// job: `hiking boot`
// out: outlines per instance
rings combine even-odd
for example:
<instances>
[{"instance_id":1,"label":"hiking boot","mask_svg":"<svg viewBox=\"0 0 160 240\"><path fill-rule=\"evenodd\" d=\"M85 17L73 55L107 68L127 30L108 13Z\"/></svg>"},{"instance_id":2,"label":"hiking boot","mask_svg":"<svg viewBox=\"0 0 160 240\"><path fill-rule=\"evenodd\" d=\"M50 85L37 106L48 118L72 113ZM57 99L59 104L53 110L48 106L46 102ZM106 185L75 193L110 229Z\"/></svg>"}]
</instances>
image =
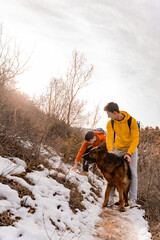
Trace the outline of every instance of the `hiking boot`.
<instances>
[{"instance_id":1,"label":"hiking boot","mask_svg":"<svg viewBox=\"0 0 160 240\"><path fill-rule=\"evenodd\" d=\"M136 202L136 200L132 199L130 199L129 202L129 206L132 208L138 206Z\"/></svg>"},{"instance_id":2,"label":"hiking boot","mask_svg":"<svg viewBox=\"0 0 160 240\"><path fill-rule=\"evenodd\" d=\"M79 172L79 175L88 176L88 172L86 171L83 171Z\"/></svg>"},{"instance_id":3,"label":"hiking boot","mask_svg":"<svg viewBox=\"0 0 160 240\"><path fill-rule=\"evenodd\" d=\"M110 196L109 198L108 205L109 206L113 206L114 204L114 198Z\"/></svg>"}]
</instances>

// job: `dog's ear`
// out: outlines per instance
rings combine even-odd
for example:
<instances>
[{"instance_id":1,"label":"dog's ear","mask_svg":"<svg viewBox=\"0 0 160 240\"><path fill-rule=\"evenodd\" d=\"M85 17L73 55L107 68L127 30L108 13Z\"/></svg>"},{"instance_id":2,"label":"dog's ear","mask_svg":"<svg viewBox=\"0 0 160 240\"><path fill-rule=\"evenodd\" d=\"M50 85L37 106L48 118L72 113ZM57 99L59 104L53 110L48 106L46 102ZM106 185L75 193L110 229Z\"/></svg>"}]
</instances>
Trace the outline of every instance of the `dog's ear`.
<instances>
[{"instance_id":1,"label":"dog's ear","mask_svg":"<svg viewBox=\"0 0 160 240\"><path fill-rule=\"evenodd\" d=\"M98 147L95 147L91 149L90 152L91 153L97 153L98 151Z\"/></svg>"},{"instance_id":2,"label":"dog's ear","mask_svg":"<svg viewBox=\"0 0 160 240\"><path fill-rule=\"evenodd\" d=\"M106 142L102 142L98 147L99 150L103 150L107 151L106 146Z\"/></svg>"},{"instance_id":3,"label":"dog's ear","mask_svg":"<svg viewBox=\"0 0 160 240\"><path fill-rule=\"evenodd\" d=\"M98 147L95 147L91 149L89 153L89 157L95 159L96 160L98 156Z\"/></svg>"}]
</instances>

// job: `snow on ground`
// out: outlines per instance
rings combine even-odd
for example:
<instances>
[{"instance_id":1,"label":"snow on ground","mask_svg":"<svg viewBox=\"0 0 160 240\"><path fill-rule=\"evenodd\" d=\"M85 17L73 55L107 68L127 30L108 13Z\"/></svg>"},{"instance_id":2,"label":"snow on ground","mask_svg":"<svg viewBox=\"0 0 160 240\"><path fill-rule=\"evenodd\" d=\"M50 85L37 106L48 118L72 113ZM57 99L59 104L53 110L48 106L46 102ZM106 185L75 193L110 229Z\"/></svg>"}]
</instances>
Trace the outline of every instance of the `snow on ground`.
<instances>
[{"instance_id":1,"label":"snow on ground","mask_svg":"<svg viewBox=\"0 0 160 240\"><path fill-rule=\"evenodd\" d=\"M4 175L3 176L11 173L13 174L17 173L18 174L25 171L25 169L26 165L24 161L23 161L18 158L12 158L12 161L10 161L10 160L6 158L0 157L0 175Z\"/></svg>"},{"instance_id":2,"label":"snow on ground","mask_svg":"<svg viewBox=\"0 0 160 240\"><path fill-rule=\"evenodd\" d=\"M31 191L34 196L34 199L27 195L20 198L16 190L10 188L8 185L0 183L0 204L0 213L8 211L15 217L20 217L19 221L15 222L13 226L0 226L0 240L14 240L18 239L23 240L45 240L49 239L56 240L85 240L102 239L102 237L97 235L97 231L101 229L95 226L102 221L99 213L103 212L101 206L103 201L103 197L106 186L106 182L94 175L90 172L88 177L81 176L71 171L70 166L62 163L60 157L54 155L53 159L49 159L53 164L53 169L49 170L43 167L43 171L34 171L30 173L27 173L26 177L33 185L29 184L22 178L17 176L13 176L13 174L24 172L25 168L25 163L21 160L17 158L10 160L9 159L0 157L0 175L15 181ZM151 236L148 230L148 223L143 219L144 211L140 209L134 208L128 210L124 213L121 213L117 210L113 210L115 216L123 216L126 222L131 226L129 234L132 235L132 229L138 233L135 240L150 240ZM85 206L86 210L80 211L78 208L76 213L73 213L69 205L70 195L70 189L59 183L52 177L56 172L59 177L63 177L72 183L78 185L79 190L83 196L82 204ZM102 190L102 197L98 197L94 198L91 194L91 188L93 188L92 182L96 186ZM106 216L105 221L109 221L109 217ZM58 171L60 167L64 173ZM35 209L34 213L28 210ZM20 203L25 202L25 206ZM105 230L104 225L102 230Z\"/></svg>"}]
</instances>

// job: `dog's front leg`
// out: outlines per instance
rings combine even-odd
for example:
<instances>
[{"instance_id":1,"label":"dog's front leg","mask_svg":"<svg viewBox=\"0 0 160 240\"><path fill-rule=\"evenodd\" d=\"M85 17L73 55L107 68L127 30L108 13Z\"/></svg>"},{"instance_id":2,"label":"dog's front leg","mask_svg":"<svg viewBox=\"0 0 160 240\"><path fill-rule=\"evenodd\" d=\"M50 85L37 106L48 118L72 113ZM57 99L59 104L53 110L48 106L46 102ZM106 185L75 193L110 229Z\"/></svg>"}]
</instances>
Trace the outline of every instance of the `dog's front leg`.
<instances>
[{"instance_id":1,"label":"dog's front leg","mask_svg":"<svg viewBox=\"0 0 160 240\"><path fill-rule=\"evenodd\" d=\"M109 195L111 191L112 187L113 186L108 183L107 184L107 187L106 188L104 201L102 205L102 208L107 206L108 205Z\"/></svg>"}]
</instances>

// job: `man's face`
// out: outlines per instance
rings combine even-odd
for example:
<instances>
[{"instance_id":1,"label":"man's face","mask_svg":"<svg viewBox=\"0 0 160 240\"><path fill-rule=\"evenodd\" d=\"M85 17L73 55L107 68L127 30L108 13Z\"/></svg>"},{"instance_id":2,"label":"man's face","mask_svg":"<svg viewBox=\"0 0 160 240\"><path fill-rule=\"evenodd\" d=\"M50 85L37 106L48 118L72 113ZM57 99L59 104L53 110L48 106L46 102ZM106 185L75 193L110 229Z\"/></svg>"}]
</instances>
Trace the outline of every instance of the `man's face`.
<instances>
[{"instance_id":1,"label":"man's face","mask_svg":"<svg viewBox=\"0 0 160 240\"><path fill-rule=\"evenodd\" d=\"M113 111L115 112L111 112L107 111L108 118L110 118L114 120L118 119L117 118L117 112Z\"/></svg>"},{"instance_id":2,"label":"man's face","mask_svg":"<svg viewBox=\"0 0 160 240\"><path fill-rule=\"evenodd\" d=\"M96 142L97 138L96 140L96 136L95 136L91 139L89 139L91 140L87 142L90 144L94 144L92 143Z\"/></svg>"}]
</instances>

